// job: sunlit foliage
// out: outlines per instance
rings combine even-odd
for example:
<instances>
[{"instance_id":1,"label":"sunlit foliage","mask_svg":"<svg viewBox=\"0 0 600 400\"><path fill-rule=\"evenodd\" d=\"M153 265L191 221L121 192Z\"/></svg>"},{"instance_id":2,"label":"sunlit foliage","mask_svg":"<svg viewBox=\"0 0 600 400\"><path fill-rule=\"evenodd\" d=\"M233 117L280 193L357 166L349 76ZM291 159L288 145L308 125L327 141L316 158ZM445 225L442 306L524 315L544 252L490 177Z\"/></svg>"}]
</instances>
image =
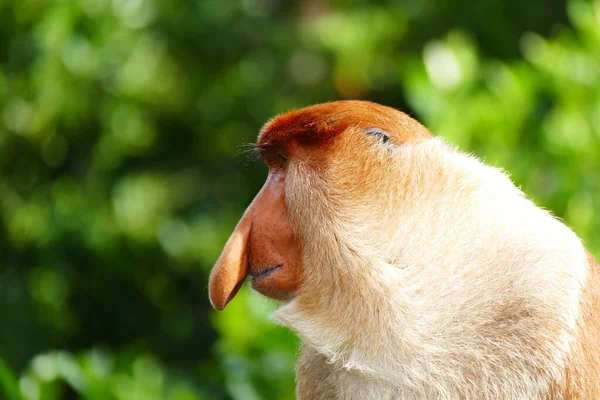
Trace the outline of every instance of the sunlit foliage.
<instances>
[{"instance_id":1,"label":"sunlit foliage","mask_svg":"<svg viewBox=\"0 0 600 400\"><path fill-rule=\"evenodd\" d=\"M244 288L223 314L211 310L207 297L207 275L236 221L263 181L266 169L243 155L243 144L252 142L263 123L280 111L343 97L369 99L402 109L425 123L434 133L504 169L531 197L571 225L597 256L600 251L600 0L464 1L349 1L201 0L196 2L163 0L0 0L0 345L0 398L12 400L105 399L124 400L293 399L294 363L299 341L267 319L275 305Z\"/></svg>"}]
</instances>

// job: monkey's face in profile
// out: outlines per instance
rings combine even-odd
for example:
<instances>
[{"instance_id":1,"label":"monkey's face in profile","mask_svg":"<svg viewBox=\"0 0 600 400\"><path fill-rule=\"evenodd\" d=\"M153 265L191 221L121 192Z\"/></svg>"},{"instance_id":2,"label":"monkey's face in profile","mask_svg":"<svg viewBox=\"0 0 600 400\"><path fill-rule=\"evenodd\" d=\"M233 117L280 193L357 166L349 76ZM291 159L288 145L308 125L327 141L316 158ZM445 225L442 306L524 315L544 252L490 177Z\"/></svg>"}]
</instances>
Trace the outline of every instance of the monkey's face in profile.
<instances>
[{"instance_id":1,"label":"monkey's face in profile","mask_svg":"<svg viewBox=\"0 0 600 400\"><path fill-rule=\"evenodd\" d=\"M248 276L253 288L267 297L284 301L292 297L302 281L302 256L299 244L291 227L288 215L285 196L286 179L285 168L285 160L281 154L265 154L265 160L269 166L269 173L265 184L246 211L226 245L220 258L214 268L210 280L210 298L215 308L222 310L235 295Z\"/></svg>"},{"instance_id":2,"label":"monkey's face in profile","mask_svg":"<svg viewBox=\"0 0 600 400\"><path fill-rule=\"evenodd\" d=\"M422 140L431 136L425 128L404 114L393 109L372 103L357 101L344 101L317 105L281 115L265 125L258 137L257 150L270 169L264 185L244 214L227 243L211 274L209 287L211 303L221 311L235 295L245 280L249 278L253 288L265 296L282 301L291 300L304 285L318 286L323 282L318 275L330 273L325 271L307 274L306 266L313 268L327 268L325 260L335 254L356 247L346 245L354 239L365 253L381 252L390 242L384 238L394 233L384 231L393 227L395 205L402 200L402 179L407 178L394 173L397 159L394 155L397 145L412 140Z\"/></svg>"}]
</instances>

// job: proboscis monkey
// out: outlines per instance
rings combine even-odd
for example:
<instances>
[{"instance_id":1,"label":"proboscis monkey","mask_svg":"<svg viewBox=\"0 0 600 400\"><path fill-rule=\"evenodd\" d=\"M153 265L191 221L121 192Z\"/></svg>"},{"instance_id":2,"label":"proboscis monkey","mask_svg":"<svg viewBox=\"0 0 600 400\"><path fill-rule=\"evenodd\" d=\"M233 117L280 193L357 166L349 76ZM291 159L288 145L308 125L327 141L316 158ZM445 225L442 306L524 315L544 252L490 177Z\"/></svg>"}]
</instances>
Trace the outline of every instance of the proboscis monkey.
<instances>
[{"instance_id":1,"label":"proboscis monkey","mask_svg":"<svg viewBox=\"0 0 600 400\"><path fill-rule=\"evenodd\" d=\"M453 148L402 112L370 102L342 101L317 105L283 114L266 124L259 135L257 148L270 168L266 183L240 220L210 276L210 298L215 308L222 310L249 276L253 288L266 296L283 302L274 318L297 333L304 344L297 368L297 395L300 400L327 399L575 399L600 400L600 269L579 239L567 226L528 200L503 172Z\"/></svg>"}]
</instances>

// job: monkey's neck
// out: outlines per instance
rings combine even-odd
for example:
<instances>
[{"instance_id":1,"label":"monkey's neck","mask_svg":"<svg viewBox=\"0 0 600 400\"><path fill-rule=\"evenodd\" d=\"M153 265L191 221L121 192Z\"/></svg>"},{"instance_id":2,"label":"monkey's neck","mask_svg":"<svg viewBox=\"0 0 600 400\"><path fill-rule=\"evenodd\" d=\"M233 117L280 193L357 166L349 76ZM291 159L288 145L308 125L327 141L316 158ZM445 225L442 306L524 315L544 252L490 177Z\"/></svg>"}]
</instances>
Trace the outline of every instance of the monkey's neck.
<instances>
[{"instance_id":1,"label":"monkey's neck","mask_svg":"<svg viewBox=\"0 0 600 400\"><path fill-rule=\"evenodd\" d=\"M415 325L414 316L409 310L409 299L403 299L401 291L397 290L402 278L402 272L395 267L378 265L367 268L361 268L362 274L351 273L352 268L344 268L345 272L342 276L330 276L327 293L316 295L309 293L301 293L296 299L280 308L274 315L275 319L296 332L306 345L310 346L327 357L328 362L339 364L342 368L380 375L373 364L373 360L378 360L377 365L386 359L395 364L408 366L410 363L405 354L414 354L422 341L417 339L409 328ZM385 284L375 284L385 280Z\"/></svg>"}]
</instances>

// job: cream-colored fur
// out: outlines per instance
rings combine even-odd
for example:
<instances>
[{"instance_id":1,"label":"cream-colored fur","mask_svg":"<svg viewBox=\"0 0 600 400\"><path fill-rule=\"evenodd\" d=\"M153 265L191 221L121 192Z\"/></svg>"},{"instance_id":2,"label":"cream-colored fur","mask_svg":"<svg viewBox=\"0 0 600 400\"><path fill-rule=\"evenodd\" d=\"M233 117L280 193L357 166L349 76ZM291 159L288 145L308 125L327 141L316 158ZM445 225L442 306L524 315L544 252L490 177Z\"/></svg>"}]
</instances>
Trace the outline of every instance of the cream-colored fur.
<instances>
[{"instance_id":1,"label":"cream-colored fur","mask_svg":"<svg viewBox=\"0 0 600 400\"><path fill-rule=\"evenodd\" d=\"M305 280L296 297L274 313L275 320L297 332L303 342L303 352L298 365L298 396L299 400L325 399L546 399L552 385L560 387L575 334L581 290L587 275L586 253L578 237L566 226L526 198L501 171L460 152L437 137L395 145L384 144L358 130L351 129L338 137L327 159L316 169L300 156L289 160L286 182L286 198L292 224L304 247Z\"/></svg>"}]
</instances>

